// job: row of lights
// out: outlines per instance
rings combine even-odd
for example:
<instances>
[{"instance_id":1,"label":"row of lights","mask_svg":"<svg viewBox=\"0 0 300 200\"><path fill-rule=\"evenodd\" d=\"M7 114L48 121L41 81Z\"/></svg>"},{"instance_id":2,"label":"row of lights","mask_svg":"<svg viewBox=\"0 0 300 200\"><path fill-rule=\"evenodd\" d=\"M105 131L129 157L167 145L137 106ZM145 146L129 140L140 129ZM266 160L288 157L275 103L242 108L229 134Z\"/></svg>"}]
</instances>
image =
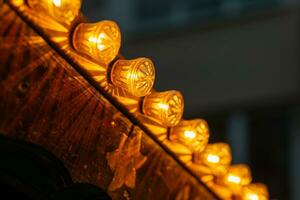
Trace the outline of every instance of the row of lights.
<instances>
[{"instance_id":1,"label":"row of lights","mask_svg":"<svg viewBox=\"0 0 300 200\"><path fill-rule=\"evenodd\" d=\"M208 144L209 136L209 129L207 123L203 119L185 120L181 120L183 112L184 104L183 98L180 92L176 91L157 92L152 89L155 77L155 71L153 62L147 58L139 58L131 60L119 59L115 60L119 52L121 44L121 34L118 26L115 22L109 21L102 21L100 22L91 24L87 23L81 23L77 25L71 37L72 45L77 52L92 59L111 67L109 79L112 84L125 90L132 95L138 97L142 97L141 110L142 113L160 122L163 126L168 127L168 139L172 142L180 143L185 146L193 152L193 163L207 169L206 172L199 175L204 182L214 190L216 184L217 185L231 190L228 196L225 192L218 193L222 199L231 199L232 195L237 198L243 200L268 200L268 192L266 186L261 183L251 183L252 179L250 170L248 166L243 164L230 166L231 162L231 151L229 145L221 143ZM46 12L52 17L63 24L71 25L72 21L78 16L81 4L81 0L27 0L27 5L32 8L42 10ZM208 179L206 177L213 177Z\"/></svg>"}]
</instances>

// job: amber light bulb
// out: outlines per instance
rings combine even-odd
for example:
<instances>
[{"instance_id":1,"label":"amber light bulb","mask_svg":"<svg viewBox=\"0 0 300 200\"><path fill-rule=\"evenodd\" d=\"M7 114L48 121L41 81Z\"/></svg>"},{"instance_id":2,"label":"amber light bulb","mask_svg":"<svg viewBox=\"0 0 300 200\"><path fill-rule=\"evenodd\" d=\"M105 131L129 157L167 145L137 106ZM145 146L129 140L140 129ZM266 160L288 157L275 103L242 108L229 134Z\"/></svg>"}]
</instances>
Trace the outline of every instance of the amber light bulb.
<instances>
[{"instance_id":1,"label":"amber light bulb","mask_svg":"<svg viewBox=\"0 0 300 200\"><path fill-rule=\"evenodd\" d=\"M196 152L194 155L194 159L195 163L206 166L210 169L212 174L217 175L221 175L226 173L232 159L231 152L229 145L225 143L214 143L212 144L208 144L204 150L203 152Z\"/></svg>"},{"instance_id":2,"label":"amber light bulb","mask_svg":"<svg viewBox=\"0 0 300 200\"><path fill-rule=\"evenodd\" d=\"M153 91L148 95L144 98L143 103L142 110L144 114L151 117L156 119L161 122L161 124L168 127L172 127L178 124L182 116L184 107L184 103L183 98L180 92L173 90L169 91L163 92L157 92Z\"/></svg>"},{"instance_id":3,"label":"amber light bulb","mask_svg":"<svg viewBox=\"0 0 300 200\"><path fill-rule=\"evenodd\" d=\"M268 200L269 198L268 190L266 185L261 183L253 183L243 187L241 195L241 200Z\"/></svg>"},{"instance_id":4,"label":"amber light bulb","mask_svg":"<svg viewBox=\"0 0 300 200\"><path fill-rule=\"evenodd\" d=\"M174 126L170 131L169 135L169 139L172 141L176 141L182 143L193 151L198 152L202 152L207 144L208 143L209 135L209 129L206 121L201 119L196 119L192 120L184 120L180 121L178 125Z\"/></svg>"},{"instance_id":5,"label":"amber light bulb","mask_svg":"<svg viewBox=\"0 0 300 200\"><path fill-rule=\"evenodd\" d=\"M244 186L250 183L252 179L251 175L251 171L249 167L247 165L241 164L236 165L230 166L226 174L222 178L222 182L227 186L236 194L238 194L242 188L242 186Z\"/></svg>"},{"instance_id":6,"label":"amber light bulb","mask_svg":"<svg viewBox=\"0 0 300 200\"><path fill-rule=\"evenodd\" d=\"M133 95L138 97L142 97L148 94L151 90L153 86L155 77L155 71L154 66L151 60L147 58L138 58L131 60L118 60L113 64L111 72L111 80L113 84L119 87L123 88Z\"/></svg>"},{"instance_id":7,"label":"amber light bulb","mask_svg":"<svg viewBox=\"0 0 300 200\"><path fill-rule=\"evenodd\" d=\"M52 17L58 21L62 23L65 23L69 25L78 15L80 10L81 4L81 0L27 0L27 4L38 12L45 12Z\"/></svg>"},{"instance_id":8,"label":"amber light bulb","mask_svg":"<svg viewBox=\"0 0 300 200\"><path fill-rule=\"evenodd\" d=\"M75 50L83 54L91 57L103 63L108 64L116 57L119 51L121 43L121 35L120 30L118 26L114 21L105 20L97 23L81 23L76 27L72 37L73 47L74 45Z\"/></svg>"}]
</instances>

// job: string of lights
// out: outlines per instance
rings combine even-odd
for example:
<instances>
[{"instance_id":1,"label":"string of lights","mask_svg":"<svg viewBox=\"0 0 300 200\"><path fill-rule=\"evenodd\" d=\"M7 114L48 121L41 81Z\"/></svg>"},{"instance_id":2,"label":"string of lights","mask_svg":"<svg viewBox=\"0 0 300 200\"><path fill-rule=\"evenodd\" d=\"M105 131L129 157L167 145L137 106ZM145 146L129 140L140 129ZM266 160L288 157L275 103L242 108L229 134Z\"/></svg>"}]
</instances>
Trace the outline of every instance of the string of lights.
<instances>
[{"instance_id":1,"label":"string of lights","mask_svg":"<svg viewBox=\"0 0 300 200\"><path fill-rule=\"evenodd\" d=\"M259 200L268 200L268 191L266 185L259 183L252 183L251 171L249 167L243 164L231 165L231 151L229 145L224 143L208 143L210 134L208 125L206 121L202 119L184 120L182 118L184 107L184 102L183 97L180 92L174 90L162 92L155 91L153 88L155 76L155 71L153 62L149 59L144 57L128 60L118 57L121 44L121 33L117 24L112 21L105 20L97 23L77 23L74 31L70 31L71 45L78 54L104 64L109 73L107 77L108 81L114 87L121 88L136 98L141 106L140 113L156 121L167 130L165 134L168 141L181 144L190 150L192 158L193 168L201 180L222 199ZM72 22L79 16L81 3L81 0L27 0L26 2L28 7L39 12L44 12L67 28L72 26Z\"/></svg>"}]
</instances>

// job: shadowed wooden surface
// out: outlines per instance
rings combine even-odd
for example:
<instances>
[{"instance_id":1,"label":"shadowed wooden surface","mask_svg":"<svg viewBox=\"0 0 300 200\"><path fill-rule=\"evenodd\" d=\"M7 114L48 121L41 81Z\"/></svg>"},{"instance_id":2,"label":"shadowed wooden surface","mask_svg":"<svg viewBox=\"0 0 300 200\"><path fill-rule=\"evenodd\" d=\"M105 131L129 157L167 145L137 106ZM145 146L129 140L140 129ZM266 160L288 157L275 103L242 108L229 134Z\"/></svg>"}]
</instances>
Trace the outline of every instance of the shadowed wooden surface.
<instances>
[{"instance_id":1,"label":"shadowed wooden surface","mask_svg":"<svg viewBox=\"0 0 300 200\"><path fill-rule=\"evenodd\" d=\"M215 199L214 195L195 177L183 168L181 164L150 137L138 126L134 124L105 98L102 94L87 82L85 78L81 75L62 57L52 48L15 13L8 5L4 4L0 10L0 131L9 137L34 143L40 145L54 154L61 160L69 171L74 181L94 184L106 190L113 199L167 199L186 200Z\"/></svg>"}]
</instances>

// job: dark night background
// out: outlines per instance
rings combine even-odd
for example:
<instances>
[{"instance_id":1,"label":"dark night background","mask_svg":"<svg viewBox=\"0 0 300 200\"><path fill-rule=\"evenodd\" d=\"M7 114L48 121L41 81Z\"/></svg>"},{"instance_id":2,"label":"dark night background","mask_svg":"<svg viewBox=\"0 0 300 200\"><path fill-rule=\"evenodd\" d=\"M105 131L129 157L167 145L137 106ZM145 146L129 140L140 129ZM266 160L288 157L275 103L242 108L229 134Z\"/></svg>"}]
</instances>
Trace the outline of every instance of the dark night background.
<instances>
[{"instance_id":1,"label":"dark night background","mask_svg":"<svg viewBox=\"0 0 300 200\"><path fill-rule=\"evenodd\" d=\"M120 25L122 32L122 52L127 59L143 56L149 57L154 61L156 68L156 89L160 90L177 89L182 92L185 98L185 118L201 117L208 121L211 131L211 142L226 141L231 145L233 154L233 163L246 163L251 166L254 180L263 182L268 185L272 199L283 199L300 200L300 100L300 1L294 0L121 0L86 0L83 5L85 15L92 21L107 19L115 20Z\"/></svg>"}]
</instances>

